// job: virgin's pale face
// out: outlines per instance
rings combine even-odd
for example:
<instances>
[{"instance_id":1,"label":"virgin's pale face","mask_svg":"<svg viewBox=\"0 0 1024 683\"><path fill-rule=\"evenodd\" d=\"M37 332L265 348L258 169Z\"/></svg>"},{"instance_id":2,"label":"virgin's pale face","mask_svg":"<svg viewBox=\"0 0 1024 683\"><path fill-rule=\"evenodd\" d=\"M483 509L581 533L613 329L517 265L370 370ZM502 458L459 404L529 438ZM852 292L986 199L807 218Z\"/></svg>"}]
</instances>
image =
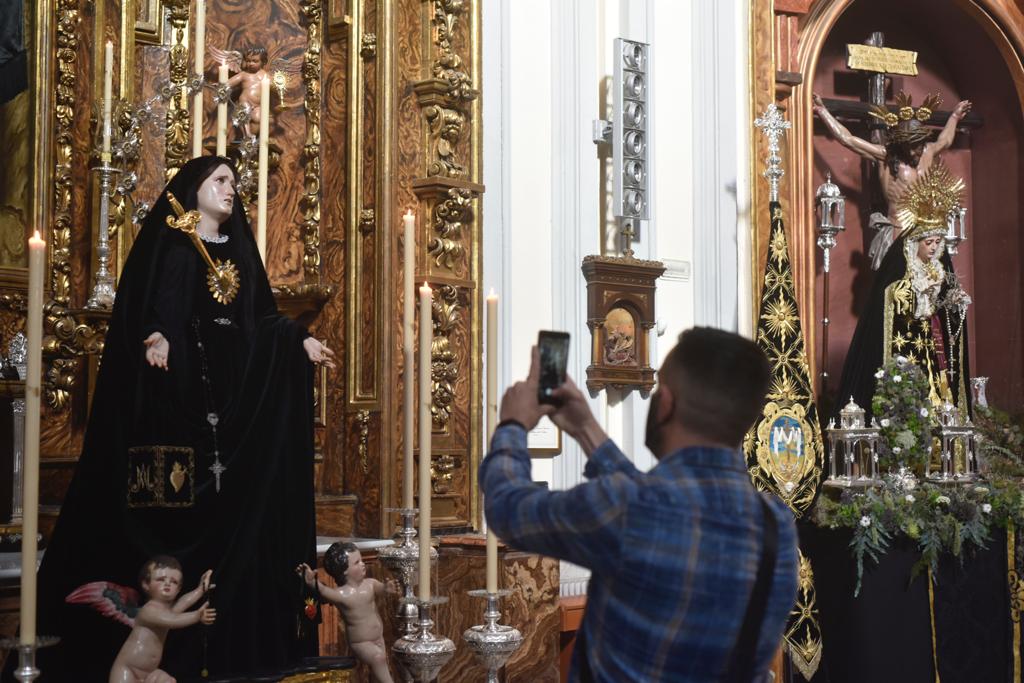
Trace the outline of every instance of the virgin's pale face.
<instances>
[{"instance_id":1,"label":"virgin's pale face","mask_svg":"<svg viewBox=\"0 0 1024 683\"><path fill-rule=\"evenodd\" d=\"M228 165L221 165L201 184L197 192L197 202L199 211L203 214L215 219L219 224L225 221L231 214L235 197L235 179Z\"/></svg>"},{"instance_id":2,"label":"virgin's pale face","mask_svg":"<svg viewBox=\"0 0 1024 683\"><path fill-rule=\"evenodd\" d=\"M942 236L932 236L919 240L917 256L921 261L928 262L935 258L941 248L942 240Z\"/></svg>"}]
</instances>

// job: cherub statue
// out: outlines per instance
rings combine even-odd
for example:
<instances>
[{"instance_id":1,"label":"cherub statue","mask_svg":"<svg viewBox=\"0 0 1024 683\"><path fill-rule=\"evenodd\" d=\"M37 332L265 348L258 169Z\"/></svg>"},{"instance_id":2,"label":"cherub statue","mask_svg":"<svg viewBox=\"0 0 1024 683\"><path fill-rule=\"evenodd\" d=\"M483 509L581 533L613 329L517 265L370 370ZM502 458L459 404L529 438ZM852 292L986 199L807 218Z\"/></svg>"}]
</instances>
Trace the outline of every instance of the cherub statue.
<instances>
[{"instance_id":1,"label":"cherub statue","mask_svg":"<svg viewBox=\"0 0 1024 683\"><path fill-rule=\"evenodd\" d=\"M70 603L88 604L101 613L131 627L132 631L119 652L110 671L109 683L174 683L175 679L159 667L168 630L182 628L199 623L209 625L215 622L216 613L206 601L195 611L185 612L216 586L210 582L212 570L207 570L202 576L198 587L178 598L182 581L182 567L174 557L156 556L147 561L140 572L139 580L142 589L149 599L142 607L138 607L138 594L134 589L103 581L88 583L73 591L65 600Z\"/></svg>"},{"instance_id":2,"label":"cherub statue","mask_svg":"<svg viewBox=\"0 0 1024 683\"><path fill-rule=\"evenodd\" d=\"M373 678L377 683L392 683L387 661L382 622L376 610L375 599L386 590L396 592L397 588L392 580L386 585L378 580L366 577L366 568L359 550L353 543L339 543L331 544L324 556L324 568L337 583L337 589L320 584L314 571L306 564L301 564L295 569L310 587L315 587L321 597L338 608L345 623L349 643L356 657L370 667Z\"/></svg>"},{"instance_id":3,"label":"cherub statue","mask_svg":"<svg viewBox=\"0 0 1024 683\"><path fill-rule=\"evenodd\" d=\"M209 45L209 52L216 61L229 65L229 78L227 84L230 92L240 88L236 103L236 107L248 109L248 121L239 124L238 134L244 138L258 134L261 117L270 113L261 111L260 94L260 81L265 78L270 79L278 90L278 97L283 101L283 90L290 74L299 72L282 59L275 59L272 64L273 78L268 72L267 66L270 60L266 48L261 46L249 46L240 51L225 51Z\"/></svg>"}]
</instances>

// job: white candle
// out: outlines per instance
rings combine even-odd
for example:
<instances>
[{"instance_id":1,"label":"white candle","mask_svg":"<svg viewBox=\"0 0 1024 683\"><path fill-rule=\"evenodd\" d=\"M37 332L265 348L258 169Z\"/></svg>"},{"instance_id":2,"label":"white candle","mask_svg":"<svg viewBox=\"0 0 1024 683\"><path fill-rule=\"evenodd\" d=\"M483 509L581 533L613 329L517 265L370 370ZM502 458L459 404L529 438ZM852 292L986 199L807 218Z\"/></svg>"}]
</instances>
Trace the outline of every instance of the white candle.
<instances>
[{"instance_id":1,"label":"white candle","mask_svg":"<svg viewBox=\"0 0 1024 683\"><path fill-rule=\"evenodd\" d=\"M486 401L486 425L488 444L493 436L497 423L498 410L497 397L497 319L498 297L492 290L486 299ZM498 588L497 536L488 528L486 540L486 589L488 593L496 593Z\"/></svg>"},{"instance_id":2,"label":"white candle","mask_svg":"<svg viewBox=\"0 0 1024 683\"><path fill-rule=\"evenodd\" d=\"M102 147L103 161L109 161L111 149L111 139L112 85L113 55L113 45L111 41L107 41L105 45L104 58L102 136Z\"/></svg>"},{"instance_id":3,"label":"white candle","mask_svg":"<svg viewBox=\"0 0 1024 683\"><path fill-rule=\"evenodd\" d=\"M431 497L431 446L432 424L431 410L432 400L431 360L432 332L432 289L425 283L419 290L420 298L419 413L419 497L420 515L419 538L419 589L418 596L421 601L430 601L430 581Z\"/></svg>"},{"instance_id":4,"label":"white candle","mask_svg":"<svg viewBox=\"0 0 1024 683\"><path fill-rule=\"evenodd\" d=\"M402 508L411 509L414 504L414 461L413 457L414 443L414 334L414 313L415 309L414 264L415 218L411 209L403 217L404 230L403 235L404 276L403 283L404 298L403 305L403 360L404 364L403 389L403 487Z\"/></svg>"},{"instance_id":5,"label":"white candle","mask_svg":"<svg viewBox=\"0 0 1024 683\"><path fill-rule=\"evenodd\" d=\"M36 637L36 586L39 486L41 367L43 297L43 279L46 268L45 259L46 244L37 231L29 241L29 282L26 330L27 334L27 357L25 433L23 476L23 530L21 564L20 631L20 643L24 645L34 644Z\"/></svg>"},{"instance_id":6,"label":"white candle","mask_svg":"<svg viewBox=\"0 0 1024 683\"><path fill-rule=\"evenodd\" d=\"M270 80L264 76L261 80L260 87L260 103L258 175L257 218L257 245L262 259L266 264L267 212L268 145L270 100Z\"/></svg>"},{"instance_id":7,"label":"white candle","mask_svg":"<svg viewBox=\"0 0 1024 683\"><path fill-rule=\"evenodd\" d=\"M194 51L195 63L195 73L201 75L205 73L205 0L196 0L195 39ZM193 140L193 157L198 157L202 155L203 124L204 120L203 89L199 88L194 95Z\"/></svg>"},{"instance_id":8,"label":"white candle","mask_svg":"<svg viewBox=\"0 0 1024 683\"><path fill-rule=\"evenodd\" d=\"M227 100L218 103L217 110L217 149L216 154L222 157L226 156L227 144ZM218 83L223 86L227 84L229 77L229 67L225 64L221 64L218 70Z\"/></svg>"}]
</instances>

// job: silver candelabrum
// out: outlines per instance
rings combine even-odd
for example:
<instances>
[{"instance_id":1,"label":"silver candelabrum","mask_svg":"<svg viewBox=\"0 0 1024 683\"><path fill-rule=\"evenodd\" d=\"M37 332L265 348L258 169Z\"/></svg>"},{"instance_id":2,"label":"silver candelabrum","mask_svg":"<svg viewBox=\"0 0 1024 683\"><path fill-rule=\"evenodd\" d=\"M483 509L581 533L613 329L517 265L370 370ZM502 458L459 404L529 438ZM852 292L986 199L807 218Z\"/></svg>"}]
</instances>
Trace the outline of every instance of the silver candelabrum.
<instances>
[{"instance_id":1,"label":"silver candelabrum","mask_svg":"<svg viewBox=\"0 0 1024 683\"><path fill-rule=\"evenodd\" d=\"M484 617L485 624L473 626L463 633L463 638L472 650L477 659L488 672L487 683L498 683L498 673L512 655L522 644L523 638L519 630L507 625L498 624L502 614L498 606L500 599L512 594L510 590L503 590L493 593L483 590L472 590L467 593L472 597L484 598L486 602Z\"/></svg>"},{"instance_id":2,"label":"silver candelabrum","mask_svg":"<svg viewBox=\"0 0 1024 683\"><path fill-rule=\"evenodd\" d=\"M36 680L42 672L35 666L36 652L39 648L52 646L59 642L59 638L54 636L37 636L35 642L28 644L22 644L18 638L6 638L0 641L0 649L18 651L18 664L14 671L14 678L23 683L28 683Z\"/></svg>"},{"instance_id":3,"label":"silver candelabrum","mask_svg":"<svg viewBox=\"0 0 1024 683\"><path fill-rule=\"evenodd\" d=\"M387 512L398 512L402 523L395 535L395 545L381 549L378 555L379 561L396 576L402 588L402 596L396 617L402 624L402 635L408 635L416 632L420 616L414 596L414 587L417 582L417 574L419 563L419 553L418 532L414 524L418 510L414 508L388 508ZM438 556L436 548L431 547L430 552L432 565Z\"/></svg>"},{"instance_id":4,"label":"silver candelabrum","mask_svg":"<svg viewBox=\"0 0 1024 683\"><path fill-rule=\"evenodd\" d=\"M413 604L418 610L418 621L413 632L409 633L398 639L392 647L392 652L406 679L423 683L434 681L437 677L440 670L454 655L456 647L452 640L442 636L435 635L432 631L434 623L430 616L432 607L448 602L446 597L435 597L430 600L404 599Z\"/></svg>"},{"instance_id":5,"label":"silver candelabrum","mask_svg":"<svg viewBox=\"0 0 1024 683\"><path fill-rule=\"evenodd\" d=\"M92 291L85 308L96 310L109 310L113 305L116 293L114 279L109 267L110 255L109 222L109 205L111 196L113 175L122 171L111 165L111 153L105 152L100 154L100 165L91 169L98 173L100 181L99 212L99 221L96 247L98 264Z\"/></svg>"}]
</instances>

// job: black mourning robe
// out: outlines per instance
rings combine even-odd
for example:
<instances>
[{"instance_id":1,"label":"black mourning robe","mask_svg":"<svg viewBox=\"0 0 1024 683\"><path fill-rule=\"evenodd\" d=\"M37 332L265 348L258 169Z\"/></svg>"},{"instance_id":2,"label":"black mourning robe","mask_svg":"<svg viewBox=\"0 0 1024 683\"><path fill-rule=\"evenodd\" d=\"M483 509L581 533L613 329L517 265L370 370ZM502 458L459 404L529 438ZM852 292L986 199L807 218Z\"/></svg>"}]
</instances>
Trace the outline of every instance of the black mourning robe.
<instances>
[{"instance_id":1,"label":"black mourning robe","mask_svg":"<svg viewBox=\"0 0 1024 683\"><path fill-rule=\"evenodd\" d=\"M274 670L316 652L315 629L299 628L301 582L293 571L299 562L315 563L315 521L313 501L312 366L301 344L309 333L278 312L253 236L238 201L220 232L229 236L227 243L206 245L213 259L230 259L240 269L241 289L229 306L215 301L206 284L207 267L189 238L165 225L171 210L165 193L170 189L188 210L196 207L196 189L226 158L202 157L188 162L168 185L146 220L121 274L81 456L40 570L38 633L61 636L61 645L41 652L42 681L105 681L113 660L129 632L128 628L83 605L66 605L65 596L85 582L104 580L138 588L138 572L149 557L162 553L176 557L184 567L183 593L195 587L202 572L213 568L215 624L170 631L161 668L183 680L197 678L205 665L212 676ZM170 342L168 372L144 362L144 338L159 329ZM216 449L225 468L218 493L212 471L214 443L208 413L218 414Z\"/></svg>"},{"instance_id":2,"label":"black mourning robe","mask_svg":"<svg viewBox=\"0 0 1024 683\"><path fill-rule=\"evenodd\" d=\"M877 271L865 307L858 320L843 367L836 403L835 418L851 398L871 416L873 398L877 381L874 375L884 363L886 347L894 349L892 335L912 332L917 336L930 336L930 328L927 332L921 323L926 321L915 320L912 315L901 317L886 309L886 292L890 286L907 277L907 262L904 250L906 238L902 235L890 246ZM955 376L948 378L955 405L970 414L970 393L966 387L970 377L967 351L968 338L966 324L957 340L951 340L946 328L947 310L935 309L940 322L940 333L947 362L955 357ZM953 262L944 248L940 260L947 273L954 273ZM950 286L945 282L941 288L939 298L944 298ZM914 350L909 347L906 351L897 351L910 358ZM887 315L889 334L887 339Z\"/></svg>"}]
</instances>

